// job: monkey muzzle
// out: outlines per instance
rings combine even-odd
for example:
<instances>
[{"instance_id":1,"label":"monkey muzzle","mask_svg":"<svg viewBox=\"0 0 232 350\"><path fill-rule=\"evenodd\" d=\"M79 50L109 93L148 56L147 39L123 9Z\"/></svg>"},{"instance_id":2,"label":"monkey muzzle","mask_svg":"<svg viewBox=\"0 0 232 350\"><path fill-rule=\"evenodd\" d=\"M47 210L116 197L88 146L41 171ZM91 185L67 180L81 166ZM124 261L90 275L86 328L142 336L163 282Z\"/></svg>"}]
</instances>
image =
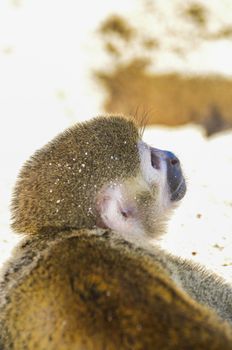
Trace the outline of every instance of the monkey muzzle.
<instances>
[{"instance_id":1,"label":"monkey muzzle","mask_svg":"<svg viewBox=\"0 0 232 350\"><path fill-rule=\"evenodd\" d=\"M184 177L182 171L179 159L171 152L161 150L151 147L151 162L153 167L159 170L161 167L161 162L164 161L166 165L167 177L167 182L169 187L171 198L170 196L171 201L177 201L183 198L186 192L186 185Z\"/></svg>"}]
</instances>

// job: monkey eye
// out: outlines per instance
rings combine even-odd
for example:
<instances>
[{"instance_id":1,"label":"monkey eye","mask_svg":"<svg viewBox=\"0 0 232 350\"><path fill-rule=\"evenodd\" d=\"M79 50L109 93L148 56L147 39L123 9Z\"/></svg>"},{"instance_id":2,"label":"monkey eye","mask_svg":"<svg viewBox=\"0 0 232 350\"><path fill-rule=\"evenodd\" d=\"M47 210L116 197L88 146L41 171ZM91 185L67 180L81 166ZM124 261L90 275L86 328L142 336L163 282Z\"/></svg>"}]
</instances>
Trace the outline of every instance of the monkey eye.
<instances>
[{"instance_id":1,"label":"monkey eye","mask_svg":"<svg viewBox=\"0 0 232 350\"><path fill-rule=\"evenodd\" d=\"M159 168L160 170L160 158L158 154L158 150L154 149L156 148L150 147L151 153L151 161L152 167L158 170Z\"/></svg>"}]
</instances>

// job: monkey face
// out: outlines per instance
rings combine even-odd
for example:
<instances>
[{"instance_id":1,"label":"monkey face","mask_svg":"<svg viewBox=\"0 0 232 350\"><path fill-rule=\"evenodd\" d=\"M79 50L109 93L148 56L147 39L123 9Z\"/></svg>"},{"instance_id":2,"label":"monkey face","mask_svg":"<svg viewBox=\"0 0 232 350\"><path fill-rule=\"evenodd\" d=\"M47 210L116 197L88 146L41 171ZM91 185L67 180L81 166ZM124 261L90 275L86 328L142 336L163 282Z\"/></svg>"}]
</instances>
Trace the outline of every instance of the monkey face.
<instances>
[{"instance_id":1,"label":"monkey face","mask_svg":"<svg viewBox=\"0 0 232 350\"><path fill-rule=\"evenodd\" d=\"M103 227L109 227L121 233L125 236L130 238L147 236L156 237L164 231L163 227L166 221L171 209L175 208L178 201L184 197L186 190L186 186L185 181L178 158L172 153L168 151L164 151L151 147L139 139L137 140L137 148L139 155L139 162L138 166L139 170L135 176L120 180L120 182L115 182L113 186L108 186L104 187L98 198L98 204L100 204L100 208L99 212L102 219L100 226L103 222Z\"/></svg>"}]
</instances>

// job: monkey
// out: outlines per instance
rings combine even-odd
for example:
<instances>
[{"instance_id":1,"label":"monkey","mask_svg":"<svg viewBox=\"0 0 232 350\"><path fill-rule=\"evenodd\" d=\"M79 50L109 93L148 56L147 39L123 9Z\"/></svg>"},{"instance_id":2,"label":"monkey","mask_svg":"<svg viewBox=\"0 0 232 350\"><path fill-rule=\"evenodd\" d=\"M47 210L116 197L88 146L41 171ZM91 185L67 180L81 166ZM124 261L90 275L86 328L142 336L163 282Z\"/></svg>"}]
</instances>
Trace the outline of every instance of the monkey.
<instances>
[{"instance_id":1,"label":"monkey","mask_svg":"<svg viewBox=\"0 0 232 350\"><path fill-rule=\"evenodd\" d=\"M100 117L78 124L63 132L37 152L23 167L16 184L12 202L12 226L15 231L25 236L15 249L11 258L2 269L0 283L0 350L40 349L87 349L135 349L232 349L232 323L231 286L213 273L151 245L150 240L158 237L165 232L165 225L171 213L185 195L186 185L179 160L173 153L156 149L144 143L138 127L133 119L120 116Z\"/></svg>"}]
</instances>

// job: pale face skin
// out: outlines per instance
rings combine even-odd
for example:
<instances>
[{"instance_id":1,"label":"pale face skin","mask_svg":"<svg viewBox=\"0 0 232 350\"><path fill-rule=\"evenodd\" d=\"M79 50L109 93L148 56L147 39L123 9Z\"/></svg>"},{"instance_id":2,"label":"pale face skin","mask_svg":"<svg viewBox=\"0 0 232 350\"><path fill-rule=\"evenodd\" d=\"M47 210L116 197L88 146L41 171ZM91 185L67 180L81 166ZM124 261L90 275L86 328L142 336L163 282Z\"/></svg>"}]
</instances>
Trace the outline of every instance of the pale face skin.
<instances>
[{"instance_id":1,"label":"pale face skin","mask_svg":"<svg viewBox=\"0 0 232 350\"><path fill-rule=\"evenodd\" d=\"M152 237L159 235L159 231L161 231L162 225L171 209L175 208L178 201L185 195L186 189L185 181L183 176L178 158L173 153L152 148L143 141L139 141L137 145L140 159L140 168L136 177L127 179L123 182L111 184L110 186L104 186L97 199L97 203L102 221L101 226L107 227L120 233L126 238L136 237L136 239L149 236Z\"/></svg>"}]
</instances>

